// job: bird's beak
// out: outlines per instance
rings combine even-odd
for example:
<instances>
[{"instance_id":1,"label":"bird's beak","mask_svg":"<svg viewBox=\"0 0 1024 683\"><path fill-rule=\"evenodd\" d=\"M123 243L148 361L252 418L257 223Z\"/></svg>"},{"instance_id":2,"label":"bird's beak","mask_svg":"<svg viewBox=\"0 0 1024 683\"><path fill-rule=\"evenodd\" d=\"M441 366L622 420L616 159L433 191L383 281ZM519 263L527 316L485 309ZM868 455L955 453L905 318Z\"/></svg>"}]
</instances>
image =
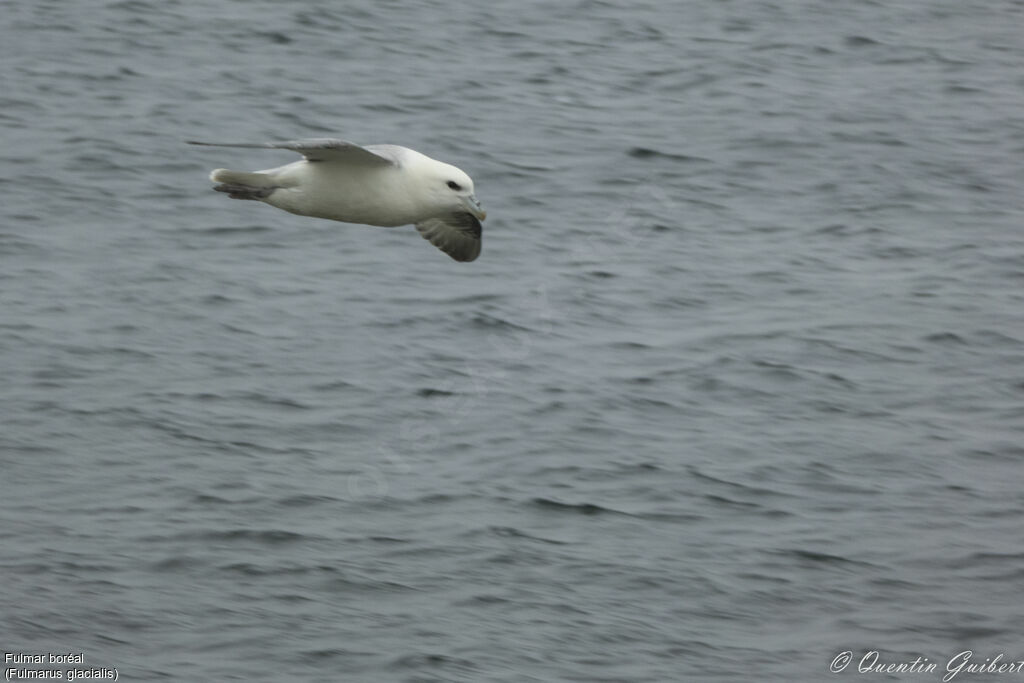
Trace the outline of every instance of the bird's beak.
<instances>
[{"instance_id":1,"label":"bird's beak","mask_svg":"<svg viewBox=\"0 0 1024 683\"><path fill-rule=\"evenodd\" d=\"M468 195L470 196L461 197L461 200L466 207L468 211L478 219L483 221L486 217L486 213L479 202L474 195Z\"/></svg>"}]
</instances>

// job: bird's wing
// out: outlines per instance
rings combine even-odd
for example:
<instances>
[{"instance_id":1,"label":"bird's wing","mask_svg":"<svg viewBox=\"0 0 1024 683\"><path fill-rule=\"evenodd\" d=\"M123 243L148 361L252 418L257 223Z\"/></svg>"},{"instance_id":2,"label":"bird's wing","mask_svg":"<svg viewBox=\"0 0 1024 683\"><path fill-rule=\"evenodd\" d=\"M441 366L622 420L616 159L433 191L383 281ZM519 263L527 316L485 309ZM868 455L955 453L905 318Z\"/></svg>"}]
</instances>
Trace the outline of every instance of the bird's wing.
<instances>
[{"instance_id":1,"label":"bird's wing","mask_svg":"<svg viewBox=\"0 0 1024 683\"><path fill-rule=\"evenodd\" d=\"M376 145L371 149L349 142L332 138L309 139L280 142L254 143L221 143L194 141L187 141L188 144L210 146L279 149L286 149L301 153L308 161L339 161L351 163L399 165L398 148L388 145Z\"/></svg>"},{"instance_id":2,"label":"bird's wing","mask_svg":"<svg viewBox=\"0 0 1024 683\"><path fill-rule=\"evenodd\" d=\"M466 262L475 260L480 254L482 242L482 230L481 225L477 218L468 213L455 213L443 217L426 219L417 223L416 228L424 238L456 260Z\"/></svg>"}]
</instances>

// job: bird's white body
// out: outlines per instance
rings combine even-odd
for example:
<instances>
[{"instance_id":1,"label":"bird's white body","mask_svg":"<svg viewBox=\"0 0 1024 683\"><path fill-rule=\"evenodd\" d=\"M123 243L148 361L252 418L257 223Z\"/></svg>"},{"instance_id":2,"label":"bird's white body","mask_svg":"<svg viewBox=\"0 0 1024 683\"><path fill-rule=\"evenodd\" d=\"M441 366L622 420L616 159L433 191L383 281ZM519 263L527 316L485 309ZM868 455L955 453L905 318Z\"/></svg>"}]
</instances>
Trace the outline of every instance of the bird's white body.
<instances>
[{"instance_id":1,"label":"bird's white body","mask_svg":"<svg viewBox=\"0 0 1024 683\"><path fill-rule=\"evenodd\" d=\"M303 159L280 167L258 172L272 178L279 189L265 199L266 203L292 213L338 221L388 227L412 224L438 210L435 189L416 182L425 172L441 173L446 177L464 177L470 187L469 177L455 167L435 160L408 148L398 148L402 165L408 172L394 174L392 166L341 164ZM223 174L210 176L216 182L226 181ZM379 201L386 196L387 202Z\"/></svg>"},{"instance_id":2,"label":"bird's white body","mask_svg":"<svg viewBox=\"0 0 1024 683\"><path fill-rule=\"evenodd\" d=\"M303 160L263 171L250 172L216 169L209 177L218 185L214 188L234 198L258 200L295 214L345 222L391 227L414 223L423 236L458 261L474 260L480 251L481 228L479 223L486 215L473 195L473 183L469 176L455 166L438 161L409 148L392 145L359 146L339 140L322 139L258 145L243 144L193 143L222 146L263 147L298 151L305 156Z\"/></svg>"}]
</instances>

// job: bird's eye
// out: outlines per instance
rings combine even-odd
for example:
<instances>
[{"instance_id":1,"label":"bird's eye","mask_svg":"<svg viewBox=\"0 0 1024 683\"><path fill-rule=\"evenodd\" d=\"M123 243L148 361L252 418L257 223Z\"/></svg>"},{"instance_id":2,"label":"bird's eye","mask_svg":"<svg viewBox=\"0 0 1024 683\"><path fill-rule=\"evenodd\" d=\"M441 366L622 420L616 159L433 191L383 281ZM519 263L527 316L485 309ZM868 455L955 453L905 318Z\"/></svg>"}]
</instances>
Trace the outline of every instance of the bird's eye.
<instances>
[{"instance_id":1,"label":"bird's eye","mask_svg":"<svg viewBox=\"0 0 1024 683\"><path fill-rule=\"evenodd\" d=\"M451 190L458 191L462 189L460 185L454 181L449 181L448 180L447 185Z\"/></svg>"}]
</instances>

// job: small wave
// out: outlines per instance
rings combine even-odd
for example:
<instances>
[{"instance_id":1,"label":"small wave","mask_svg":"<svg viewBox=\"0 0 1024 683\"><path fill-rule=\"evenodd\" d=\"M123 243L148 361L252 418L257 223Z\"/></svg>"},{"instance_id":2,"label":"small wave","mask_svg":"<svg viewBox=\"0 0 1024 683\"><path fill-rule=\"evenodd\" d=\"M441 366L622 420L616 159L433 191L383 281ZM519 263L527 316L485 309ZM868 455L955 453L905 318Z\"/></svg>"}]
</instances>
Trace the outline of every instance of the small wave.
<instances>
[{"instance_id":1,"label":"small wave","mask_svg":"<svg viewBox=\"0 0 1024 683\"><path fill-rule=\"evenodd\" d=\"M470 660L443 654L427 653L417 653L400 656L390 663L393 668L406 669L450 669L468 671L474 671L478 668L476 664Z\"/></svg>"},{"instance_id":2,"label":"small wave","mask_svg":"<svg viewBox=\"0 0 1024 683\"><path fill-rule=\"evenodd\" d=\"M923 338L925 342L946 345L968 345L968 341L958 334L951 332L946 331L929 334Z\"/></svg>"},{"instance_id":3,"label":"small wave","mask_svg":"<svg viewBox=\"0 0 1024 683\"><path fill-rule=\"evenodd\" d=\"M633 147L627 152L629 156L639 159L646 159L659 158L666 159L688 163L712 163L710 159L682 154L671 153L644 147Z\"/></svg>"},{"instance_id":4,"label":"small wave","mask_svg":"<svg viewBox=\"0 0 1024 683\"><path fill-rule=\"evenodd\" d=\"M275 502L276 505L282 507L308 507L328 503L338 502L339 499L331 496L310 494L297 494L280 499Z\"/></svg>"},{"instance_id":5,"label":"small wave","mask_svg":"<svg viewBox=\"0 0 1024 683\"><path fill-rule=\"evenodd\" d=\"M318 537L291 531L272 529L261 530L257 529L235 529L231 530L205 531L191 535L207 541L253 541L273 545L291 544L307 540L323 540Z\"/></svg>"},{"instance_id":6,"label":"small wave","mask_svg":"<svg viewBox=\"0 0 1024 683\"><path fill-rule=\"evenodd\" d=\"M879 42L869 37L857 35L853 35L851 36L847 36L844 40L844 44L851 47L862 47L875 45L879 45Z\"/></svg>"},{"instance_id":7,"label":"small wave","mask_svg":"<svg viewBox=\"0 0 1024 683\"><path fill-rule=\"evenodd\" d=\"M591 503L567 503L545 498L540 497L532 499L531 503L541 508L562 512L568 512L585 515L613 514L616 515L629 515L627 513L595 504Z\"/></svg>"},{"instance_id":8,"label":"small wave","mask_svg":"<svg viewBox=\"0 0 1024 683\"><path fill-rule=\"evenodd\" d=\"M783 556L797 560L806 564L817 565L849 565L865 567L869 567L876 566L871 563L846 557L821 552L802 549L780 549L767 551L771 554Z\"/></svg>"},{"instance_id":9,"label":"small wave","mask_svg":"<svg viewBox=\"0 0 1024 683\"><path fill-rule=\"evenodd\" d=\"M177 573L184 570L194 569L205 565L205 562L193 556L185 555L176 555L156 561L150 565L154 571L161 572Z\"/></svg>"},{"instance_id":10,"label":"small wave","mask_svg":"<svg viewBox=\"0 0 1024 683\"><path fill-rule=\"evenodd\" d=\"M505 329L529 332L535 332L532 328L517 324L503 318L483 313L477 313L471 319L472 324L478 327L490 329Z\"/></svg>"},{"instance_id":11,"label":"small wave","mask_svg":"<svg viewBox=\"0 0 1024 683\"><path fill-rule=\"evenodd\" d=\"M300 565L268 566L259 565L249 562L237 562L217 567L221 571L249 576L296 575L321 574L337 574L340 570L328 565L312 565L308 566Z\"/></svg>"},{"instance_id":12,"label":"small wave","mask_svg":"<svg viewBox=\"0 0 1024 683\"><path fill-rule=\"evenodd\" d=\"M427 397L443 397L454 396L455 392L427 387L428 388L422 388L416 391L416 396Z\"/></svg>"},{"instance_id":13,"label":"small wave","mask_svg":"<svg viewBox=\"0 0 1024 683\"><path fill-rule=\"evenodd\" d=\"M205 228L195 227L190 227L182 228L181 231L187 233L196 233L213 236L224 235L247 234L254 234L271 232L274 228L258 225L252 225L248 226L218 226Z\"/></svg>"},{"instance_id":14,"label":"small wave","mask_svg":"<svg viewBox=\"0 0 1024 683\"><path fill-rule=\"evenodd\" d=\"M531 535L513 527L499 526L490 526L487 530L496 536L510 538L520 538L553 545L569 545L568 542Z\"/></svg>"},{"instance_id":15,"label":"small wave","mask_svg":"<svg viewBox=\"0 0 1024 683\"><path fill-rule=\"evenodd\" d=\"M511 603L511 600L503 597L491 594L483 594L460 600L454 603L458 606L468 606L470 607L478 605L502 605Z\"/></svg>"}]
</instances>

